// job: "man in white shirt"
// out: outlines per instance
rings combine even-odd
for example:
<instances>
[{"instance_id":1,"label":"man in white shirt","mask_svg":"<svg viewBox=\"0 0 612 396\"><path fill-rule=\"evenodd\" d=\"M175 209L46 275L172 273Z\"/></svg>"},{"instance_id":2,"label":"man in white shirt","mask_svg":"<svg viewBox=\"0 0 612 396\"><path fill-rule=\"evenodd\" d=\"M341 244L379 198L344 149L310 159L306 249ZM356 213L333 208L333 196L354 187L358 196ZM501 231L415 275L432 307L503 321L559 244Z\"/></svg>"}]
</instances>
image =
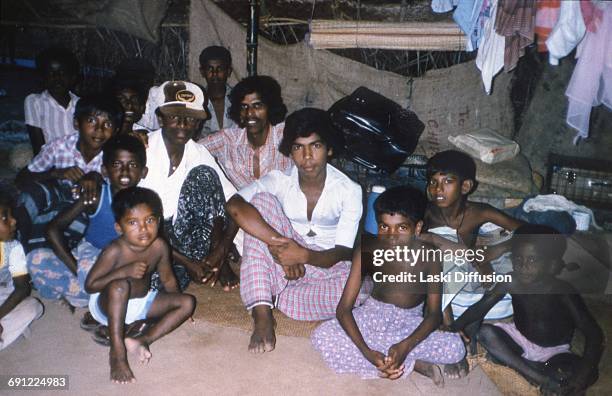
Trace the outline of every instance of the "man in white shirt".
<instances>
[{"instance_id":1,"label":"man in white shirt","mask_svg":"<svg viewBox=\"0 0 612 396\"><path fill-rule=\"evenodd\" d=\"M78 61L73 53L66 49L57 47L52 47L38 54L36 61L37 68L43 79L45 90L39 94L31 94L26 97L24 104L25 123L29 134L34 155L38 154L44 144L60 138L78 133L73 123L75 108L79 97L71 92L76 84L80 68Z\"/></svg>"},{"instance_id":2,"label":"man in white shirt","mask_svg":"<svg viewBox=\"0 0 612 396\"><path fill-rule=\"evenodd\" d=\"M241 270L241 296L247 309L252 310L254 329L249 346L251 352L260 353L273 350L275 346L274 321L271 308L276 307L288 316L298 320L321 320L333 317L349 273L351 255L362 212L362 188L327 162L333 150L342 147L341 137L333 131L329 117L324 110L306 108L292 114L287 118L279 152L291 157L296 166L284 172L275 170L244 188L228 201L227 208L234 221L246 232Z\"/></svg>"},{"instance_id":3,"label":"man in white shirt","mask_svg":"<svg viewBox=\"0 0 612 396\"><path fill-rule=\"evenodd\" d=\"M179 266L175 266L175 273L181 285L190 278L196 282L216 281L217 276L226 290L237 285L239 281L230 270L226 259L231 249L235 226L225 216L225 197L231 197L236 191L207 149L193 141L194 134L201 128L201 123L210 116L204 106L206 101L203 91L193 83L181 81L170 81L161 85L156 92L160 97L154 99L161 105L156 109L161 129L151 132L148 137L147 159L148 175L138 184L157 192L163 204L164 223L168 239L173 248L173 257ZM158 277L153 278L152 287L158 287ZM180 267L184 267L189 275Z\"/></svg>"}]
</instances>

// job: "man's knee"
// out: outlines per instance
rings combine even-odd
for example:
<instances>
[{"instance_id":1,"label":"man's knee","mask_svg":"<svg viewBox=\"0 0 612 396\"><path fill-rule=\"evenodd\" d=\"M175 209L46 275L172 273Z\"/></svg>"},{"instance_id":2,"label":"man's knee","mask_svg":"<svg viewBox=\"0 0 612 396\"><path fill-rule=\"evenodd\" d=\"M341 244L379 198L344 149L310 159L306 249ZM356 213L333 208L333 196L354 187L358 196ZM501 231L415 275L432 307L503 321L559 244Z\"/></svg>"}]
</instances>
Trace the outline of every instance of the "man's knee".
<instances>
[{"instance_id":1,"label":"man's knee","mask_svg":"<svg viewBox=\"0 0 612 396\"><path fill-rule=\"evenodd\" d=\"M214 169L209 166L205 165L200 165L193 168L188 174L184 182L191 180L199 184L203 180L211 180L219 177Z\"/></svg>"},{"instance_id":2,"label":"man's knee","mask_svg":"<svg viewBox=\"0 0 612 396\"><path fill-rule=\"evenodd\" d=\"M193 295L185 293L179 295L180 299L179 298L180 306L180 307L191 315L194 311L196 307L196 299Z\"/></svg>"},{"instance_id":3,"label":"man's knee","mask_svg":"<svg viewBox=\"0 0 612 396\"><path fill-rule=\"evenodd\" d=\"M127 279L117 279L112 281L106 286L105 290L111 298L116 297L129 297L130 291L130 284Z\"/></svg>"}]
</instances>

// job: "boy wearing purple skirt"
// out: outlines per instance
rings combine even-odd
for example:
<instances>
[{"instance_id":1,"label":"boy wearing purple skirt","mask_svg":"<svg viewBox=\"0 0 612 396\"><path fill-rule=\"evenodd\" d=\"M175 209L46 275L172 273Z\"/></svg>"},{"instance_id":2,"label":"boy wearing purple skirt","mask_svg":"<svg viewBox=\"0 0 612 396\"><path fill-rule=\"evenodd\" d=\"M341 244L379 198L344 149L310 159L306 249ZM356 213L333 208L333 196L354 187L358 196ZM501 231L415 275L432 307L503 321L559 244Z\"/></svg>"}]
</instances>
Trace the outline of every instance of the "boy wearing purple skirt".
<instances>
[{"instance_id":1,"label":"boy wearing purple skirt","mask_svg":"<svg viewBox=\"0 0 612 396\"><path fill-rule=\"evenodd\" d=\"M457 334L437 331L442 319L441 304L442 283L438 281L422 282L418 280L442 273L441 261L393 259L386 255L383 263L380 258L381 249L371 250L372 254L366 253L372 247L364 243L363 249L356 249L349 277L336 312L337 319L326 322L316 329L312 337L313 345L322 355L328 366L338 373L355 373L364 378L374 378L379 377L393 379L404 377L414 370L431 378L436 385L442 386L444 381L439 364L457 364L463 361L465 354L463 342ZM414 251L434 247L416 241L421 231L426 203L425 197L419 191L406 187L397 187L388 190L377 199L374 206L378 223L377 247L386 246L393 252L397 246ZM353 310L362 282L362 275L368 272L373 275L374 287L371 297L361 306ZM370 271L370 262L376 266Z\"/></svg>"}]
</instances>

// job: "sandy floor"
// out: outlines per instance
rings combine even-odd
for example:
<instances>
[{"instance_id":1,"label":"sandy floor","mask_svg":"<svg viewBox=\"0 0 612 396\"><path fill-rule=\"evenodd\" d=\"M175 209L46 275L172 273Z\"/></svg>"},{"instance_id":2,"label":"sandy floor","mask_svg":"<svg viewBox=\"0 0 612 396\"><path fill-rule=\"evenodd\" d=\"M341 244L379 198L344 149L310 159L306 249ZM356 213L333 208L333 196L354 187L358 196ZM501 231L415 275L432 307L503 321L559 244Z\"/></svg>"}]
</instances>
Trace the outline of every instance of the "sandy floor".
<instances>
[{"instance_id":1,"label":"sandy floor","mask_svg":"<svg viewBox=\"0 0 612 396\"><path fill-rule=\"evenodd\" d=\"M127 391L131 395L184 394L322 394L329 395L415 394L490 395L499 394L496 387L478 367L467 378L455 381L448 380L444 389L437 388L426 378L415 373L405 380L394 381L378 380L363 380L351 375L336 375L327 368L311 346L308 338L279 336L275 352L260 356L252 355L246 350L249 334L241 330L218 326L199 320L194 323L185 323L181 328L151 346L153 358L146 368L134 360L131 364L138 383L127 385L114 385L109 382L108 350L92 342L89 334L79 328L78 322L82 312L72 313L54 302L47 302L45 315L32 325L32 336L28 339L21 339L0 353L0 375L15 374L69 374L69 392L54 392L54 394L71 394L106 395L119 391ZM0 394L7 394L4 389L0 388Z\"/></svg>"}]
</instances>

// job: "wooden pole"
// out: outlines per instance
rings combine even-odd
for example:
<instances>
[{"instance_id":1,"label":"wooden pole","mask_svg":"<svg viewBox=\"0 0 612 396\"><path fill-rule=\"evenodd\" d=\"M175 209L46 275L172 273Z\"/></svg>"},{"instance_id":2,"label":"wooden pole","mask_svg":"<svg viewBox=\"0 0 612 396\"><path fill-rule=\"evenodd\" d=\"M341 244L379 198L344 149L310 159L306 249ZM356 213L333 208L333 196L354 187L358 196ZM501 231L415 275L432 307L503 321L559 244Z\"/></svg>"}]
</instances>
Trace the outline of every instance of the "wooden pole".
<instances>
[{"instance_id":1,"label":"wooden pole","mask_svg":"<svg viewBox=\"0 0 612 396\"><path fill-rule=\"evenodd\" d=\"M257 59L258 37L259 24L260 4L260 0L249 0L250 12L249 24L247 34L247 70L248 76L252 76L257 75Z\"/></svg>"}]
</instances>

